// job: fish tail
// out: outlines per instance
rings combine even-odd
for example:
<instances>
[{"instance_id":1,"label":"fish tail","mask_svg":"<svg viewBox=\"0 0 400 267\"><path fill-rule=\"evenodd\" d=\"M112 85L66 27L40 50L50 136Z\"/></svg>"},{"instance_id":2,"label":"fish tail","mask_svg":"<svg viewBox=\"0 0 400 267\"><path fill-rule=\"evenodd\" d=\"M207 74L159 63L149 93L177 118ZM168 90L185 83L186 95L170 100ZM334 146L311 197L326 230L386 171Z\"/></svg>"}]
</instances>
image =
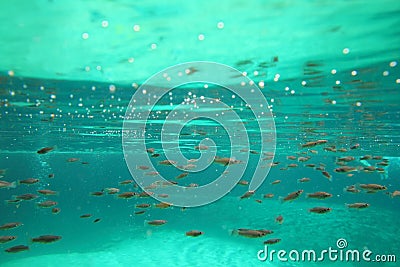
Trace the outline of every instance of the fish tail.
<instances>
[{"instance_id":1,"label":"fish tail","mask_svg":"<svg viewBox=\"0 0 400 267\"><path fill-rule=\"evenodd\" d=\"M284 202L284 197L280 196L279 199L280 203L284 203L285 201Z\"/></svg>"},{"instance_id":2,"label":"fish tail","mask_svg":"<svg viewBox=\"0 0 400 267\"><path fill-rule=\"evenodd\" d=\"M15 181L14 180L11 184L10 188L16 188L17 186L17 182ZM19 186L19 182L18 180L18 184Z\"/></svg>"},{"instance_id":3,"label":"fish tail","mask_svg":"<svg viewBox=\"0 0 400 267\"><path fill-rule=\"evenodd\" d=\"M232 230L231 229L230 234L231 236L238 235L238 230L236 229Z\"/></svg>"}]
</instances>

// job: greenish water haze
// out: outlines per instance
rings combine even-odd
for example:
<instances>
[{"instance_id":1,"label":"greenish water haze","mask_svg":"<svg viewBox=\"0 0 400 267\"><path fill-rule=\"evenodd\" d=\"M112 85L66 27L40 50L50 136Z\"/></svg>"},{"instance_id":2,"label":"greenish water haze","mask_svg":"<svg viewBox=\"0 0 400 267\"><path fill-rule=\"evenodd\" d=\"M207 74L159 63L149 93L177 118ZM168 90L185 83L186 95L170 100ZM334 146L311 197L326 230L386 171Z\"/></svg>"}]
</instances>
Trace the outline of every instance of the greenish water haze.
<instances>
[{"instance_id":1,"label":"greenish water haze","mask_svg":"<svg viewBox=\"0 0 400 267\"><path fill-rule=\"evenodd\" d=\"M374 263L333 261L305 262L258 261L257 254L268 238L281 238L278 244L270 245L269 249L299 250L336 248L338 238L347 239L349 249L370 250L375 254L396 254L398 263L400 247L398 225L400 197L389 197L400 188L399 125L400 85L400 3L396 1L156 1L38 1L1 1L0 6L0 158L1 180L12 182L34 177L41 180L35 184L0 189L0 225L10 222L23 222L19 228L0 231L0 235L16 235L17 239L8 243L0 243L0 266L130 266L134 264L149 266L310 266L370 266ZM247 190L247 185L237 185L228 195L210 205L182 210L176 207L161 209L154 207L158 202L151 198L120 199L114 195L95 197L90 193L114 187L123 192L142 192L134 184L122 185L118 183L132 178L124 160L121 141L124 115L132 94L152 75L171 65L194 60L213 61L229 65L243 72L260 87L274 115L277 139L274 166L263 184L250 199L239 199ZM197 101L202 96L219 99L240 115L250 137L250 158L242 180L249 181L260 156L260 133L247 106L226 89L188 86L175 89L154 108L149 119L145 143L161 156L151 158L154 168L169 179L184 185L209 183L225 170L225 166L213 164L206 170L176 179L182 172L173 167L159 164L165 157L160 138L162 124L167 113L183 101ZM231 148L227 133L222 126L208 120L197 120L185 126L181 132L179 145L186 158L198 158L201 153L193 148L205 137L215 141L219 156L229 157ZM37 193L41 188L58 191L56 196L41 196L34 200L12 204L5 202L25 193ZM351 193L343 191L348 185L382 184L388 189L375 193ZM237 228L270 229L275 233L259 238L247 238L234 233ZM31 238L46 234L60 235L63 239L51 244L31 243ZM355 157L346 165L356 167L355 171L348 173L335 172L340 157ZM36 202L54 199L61 210L59 214L37 207ZM317 191L328 191L333 197L323 200L309 199L306 195ZM286 195L300 189L304 190L300 198L290 202L281 201ZM346 203L367 202L371 206L361 210L348 209ZM317 206L331 207L332 211L326 214L309 213L309 209ZM29 251L10 253L3 251L17 245L29 245ZM134 214L139 203L152 204L143 215ZM145 222L157 219L168 220L164 226L150 226ZM327 140L327 143L308 148L300 145L317 140ZM184 234L191 230L204 231L200 237L189 237ZM46 154L37 154L38 149L51 146L56 149ZM360 159L366 155L379 156L383 159ZM285 217L281 225L274 221L278 215ZM328 172L332 177L328 180L317 167ZM383 170L365 172L369 165ZM297 181L307 176L312 180L303 184ZM310 157L306 162L298 161L299 157ZM271 199L262 197L268 193L275 194ZM90 219L79 218L84 214L91 214ZM276 179L282 180L279 184L270 185ZM398 266L392 262L383 266Z\"/></svg>"}]
</instances>

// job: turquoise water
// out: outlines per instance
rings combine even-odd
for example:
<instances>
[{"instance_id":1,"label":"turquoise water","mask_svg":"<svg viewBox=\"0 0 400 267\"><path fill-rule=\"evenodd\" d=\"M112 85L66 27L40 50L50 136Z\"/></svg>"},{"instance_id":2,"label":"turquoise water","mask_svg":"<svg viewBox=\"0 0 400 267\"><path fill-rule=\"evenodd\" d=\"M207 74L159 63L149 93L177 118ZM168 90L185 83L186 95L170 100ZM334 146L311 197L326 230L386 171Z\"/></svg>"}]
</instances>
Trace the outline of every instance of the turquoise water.
<instances>
[{"instance_id":1,"label":"turquoise water","mask_svg":"<svg viewBox=\"0 0 400 267\"><path fill-rule=\"evenodd\" d=\"M318 255L323 249L337 249L337 240L346 239L348 246L341 250L372 250L371 260L377 255L395 255L398 263L400 255L399 226L400 197L392 193L400 190L399 119L400 61L400 5L396 0L373 3L363 1L295 1L219 1L217 6L211 2L147 1L136 5L130 1L62 2L54 1L32 1L21 7L7 1L1 2L0 53L0 113L1 135L0 158L1 180L11 182L37 177L40 181L31 185L17 184L15 188L0 188L0 224L22 222L20 227L0 231L0 235L17 236L16 240L0 244L0 266L129 266L134 265L157 266L364 266L379 264L398 266L396 262L379 263L331 260L326 256L323 261L281 261L275 253L273 260L260 261L256 254L265 248L263 242L271 238L282 239L278 244L268 245L268 250L315 250ZM133 94L154 74L174 64L196 60L217 62L231 66L246 74L260 89L273 116L276 132L276 151L263 151L262 134L257 126L264 118L256 118L244 101L225 88L199 83L175 88L154 107L147 121L146 133L134 140L156 150L148 155L153 167L142 172L158 171L165 178L182 186L207 185L226 171L227 166L210 162L207 170L191 172L159 163L179 151L165 149L161 136L163 123L170 112L182 102L199 103L202 95L224 103L229 107L215 110L216 114L236 112L248 135L249 147L233 147L229 130L236 131L240 125L227 121L222 125L202 117L183 126L177 143L183 155L194 165L201 154L195 147L206 137L215 143L216 155L222 157L249 156L240 166L247 166L241 179L250 183L260 158L274 153L274 157L260 167L267 168L274 162L264 182L249 199L239 198L249 189L248 185L237 185L220 200L198 207L172 207L161 209L155 206L160 202L150 197L117 198L123 192L144 192L135 182L125 185L119 183L133 178L125 161L122 139L125 113ZM239 228L273 230L272 234L256 238L247 238L236 233ZM49 244L33 243L31 239L42 235L59 235L63 239ZM339 158L355 157L345 165L355 167L353 172L341 173L333 171L341 166ZM387 189L371 194L360 188L361 183L384 185ZM53 199L61 212L53 214L51 208L39 208L36 203ZM15 203L6 202L26 193L39 195L37 199ZM308 193L326 191L333 196L323 200L308 198ZM305 192L293 202L282 201L288 194L301 189ZM19 245L29 245L29 251L9 253L4 250ZM332 208L327 214L310 213L309 209L320 206ZM364 209L349 209L346 204L365 202L371 206ZM51 189L58 192L53 196L40 195L36 190ZM301 146L316 139L328 142L311 147ZM191 230L203 231L202 235L195 238L184 234ZM150 226L147 221L167 220L163 226ZM344 190L353 184L361 192L351 193ZM55 148L45 155L36 152L45 147ZM118 194L107 194L107 188L118 188ZM322 168L332 176L328 180L317 167ZM361 159L366 155L379 156L383 159ZM281 224L274 221L279 214L285 218ZM142 203L150 204L149 209L135 207ZM299 183L302 177L310 178L309 182ZM366 172L372 166L383 169ZM93 196L92 192L103 192L103 196ZM310 157L306 162L299 161L299 157ZM185 178L176 178L184 172L189 173ZM196 76L204 71L192 69ZM91 214L90 218L80 218L85 214ZM279 178L280 184L270 184ZM145 209L143 215L134 213Z\"/></svg>"}]
</instances>

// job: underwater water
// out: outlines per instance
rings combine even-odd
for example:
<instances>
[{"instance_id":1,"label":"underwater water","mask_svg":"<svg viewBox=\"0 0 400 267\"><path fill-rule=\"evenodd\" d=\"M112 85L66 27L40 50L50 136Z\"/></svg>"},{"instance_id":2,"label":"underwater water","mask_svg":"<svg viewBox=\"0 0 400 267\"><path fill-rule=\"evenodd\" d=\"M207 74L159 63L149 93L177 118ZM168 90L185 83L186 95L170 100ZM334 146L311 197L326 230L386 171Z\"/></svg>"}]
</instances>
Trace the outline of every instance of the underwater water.
<instances>
[{"instance_id":1,"label":"underwater water","mask_svg":"<svg viewBox=\"0 0 400 267\"><path fill-rule=\"evenodd\" d=\"M366 1L225 1L212 2L154 1L135 3L128 1L91 1L69 2L36 0L19 6L5 0L0 3L2 23L0 30L0 129L0 266L158 266L370 266L374 265L397 266L400 255L399 227L400 205L400 65L400 3L396 1L370 2ZM147 79L172 65L193 61L210 61L228 65L242 72L248 84L257 85L264 98L244 98L226 88L235 85L237 76L231 76L226 87L200 80L173 88L149 109L148 117L127 116L131 107L146 110L146 105L138 106L131 101L133 95L150 102L160 86ZM172 199L174 184L193 190L213 182L220 177L232 177L235 186L221 198L204 205L174 205ZM194 62L181 70L182 77L218 77L221 73L208 73ZM250 196L246 195L257 170L263 170L265 180ZM257 117L255 101L264 101L265 117ZM173 116L195 112L195 119L186 122ZM360 260L346 260L347 252L359 251ZM131 144L142 143L144 150L129 150ZM164 126L169 118L175 132L169 133ZM234 178L234 167L245 167L243 173ZM185 161L166 162L179 155L184 155ZM206 109L201 109L204 98L211 99ZM198 171L203 156L208 167ZM313 198L315 192L326 192L325 197ZM315 260L307 258L311 249L316 252ZM39 239L43 235L52 235L54 240ZM222 120L206 118L211 112ZM226 119L233 112L241 119ZM259 129L268 124L270 132ZM173 73L164 76L167 82ZM19 222L16 227L6 225Z\"/></svg>"}]
</instances>

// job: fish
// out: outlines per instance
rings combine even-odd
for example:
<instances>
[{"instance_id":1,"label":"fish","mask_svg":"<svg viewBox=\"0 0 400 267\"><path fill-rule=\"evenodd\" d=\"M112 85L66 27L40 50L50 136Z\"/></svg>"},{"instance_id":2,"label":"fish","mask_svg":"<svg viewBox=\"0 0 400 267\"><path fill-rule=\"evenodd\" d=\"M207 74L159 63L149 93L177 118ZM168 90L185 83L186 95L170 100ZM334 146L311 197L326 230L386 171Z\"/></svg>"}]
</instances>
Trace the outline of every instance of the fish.
<instances>
[{"instance_id":1,"label":"fish","mask_svg":"<svg viewBox=\"0 0 400 267\"><path fill-rule=\"evenodd\" d=\"M0 180L0 188L16 188L17 184L16 181L12 182L9 182Z\"/></svg>"},{"instance_id":2,"label":"fish","mask_svg":"<svg viewBox=\"0 0 400 267\"><path fill-rule=\"evenodd\" d=\"M138 204L134 207L139 208L149 208L151 205L147 203L141 203L143 204Z\"/></svg>"},{"instance_id":3,"label":"fish","mask_svg":"<svg viewBox=\"0 0 400 267\"><path fill-rule=\"evenodd\" d=\"M206 132L202 130L193 130L193 133L201 135L205 136L203 135L207 135L207 132Z\"/></svg>"},{"instance_id":4,"label":"fish","mask_svg":"<svg viewBox=\"0 0 400 267\"><path fill-rule=\"evenodd\" d=\"M380 191L386 190L387 188L387 187L382 185L376 184L360 184L359 187L367 191L367 193L374 193Z\"/></svg>"},{"instance_id":5,"label":"fish","mask_svg":"<svg viewBox=\"0 0 400 267\"><path fill-rule=\"evenodd\" d=\"M150 167L142 165L136 167L138 168L136 169L141 170L148 170Z\"/></svg>"},{"instance_id":6,"label":"fish","mask_svg":"<svg viewBox=\"0 0 400 267\"><path fill-rule=\"evenodd\" d=\"M162 209L171 207L172 205L172 204L165 202L161 202L156 204L155 203L155 207L160 208Z\"/></svg>"},{"instance_id":7,"label":"fish","mask_svg":"<svg viewBox=\"0 0 400 267\"><path fill-rule=\"evenodd\" d=\"M10 223L6 223L0 226L0 230L6 230L16 228L22 225L22 223L18 222L12 222Z\"/></svg>"},{"instance_id":8,"label":"fish","mask_svg":"<svg viewBox=\"0 0 400 267\"><path fill-rule=\"evenodd\" d=\"M376 156L376 155L371 158L374 160L381 160L384 158L381 156Z\"/></svg>"},{"instance_id":9,"label":"fish","mask_svg":"<svg viewBox=\"0 0 400 267\"><path fill-rule=\"evenodd\" d=\"M298 167L298 164L292 163L293 164L288 164L287 167L289 168L293 168Z\"/></svg>"},{"instance_id":10,"label":"fish","mask_svg":"<svg viewBox=\"0 0 400 267\"><path fill-rule=\"evenodd\" d=\"M161 193L163 194L158 194L158 197L163 198L167 198L170 196L167 194Z\"/></svg>"},{"instance_id":11,"label":"fish","mask_svg":"<svg viewBox=\"0 0 400 267\"><path fill-rule=\"evenodd\" d=\"M310 157L298 157L297 161L298 159L298 162L305 162L309 160L310 159L312 158Z\"/></svg>"},{"instance_id":12,"label":"fish","mask_svg":"<svg viewBox=\"0 0 400 267\"><path fill-rule=\"evenodd\" d=\"M310 198L320 199L324 199L332 197L332 194L325 192L321 191L317 191L319 192L311 193L307 194L307 197Z\"/></svg>"},{"instance_id":13,"label":"fish","mask_svg":"<svg viewBox=\"0 0 400 267\"><path fill-rule=\"evenodd\" d=\"M55 175L52 173L50 174L48 174L48 178L54 178Z\"/></svg>"},{"instance_id":14,"label":"fish","mask_svg":"<svg viewBox=\"0 0 400 267\"><path fill-rule=\"evenodd\" d=\"M61 210L61 209L57 207L53 207L55 208L52 208L52 213L54 214L58 214Z\"/></svg>"},{"instance_id":15,"label":"fish","mask_svg":"<svg viewBox=\"0 0 400 267\"><path fill-rule=\"evenodd\" d=\"M385 173L385 169L380 167L378 167L377 166L376 171L380 173Z\"/></svg>"},{"instance_id":16,"label":"fish","mask_svg":"<svg viewBox=\"0 0 400 267\"><path fill-rule=\"evenodd\" d=\"M367 160L372 159L372 155L365 155L361 157L360 156L360 160Z\"/></svg>"},{"instance_id":17,"label":"fish","mask_svg":"<svg viewBox=\"0 0 400 267\"><path fill-rule=\"evenodd\" d=\"M280 242L282 240L278 238L272 238L274 239L269 239L263 242L263 244L275 244Z\"/></svg>"},{"instance_id":18,"label":"fish","mask_svg":"<svg viewBox=\"0 0 400 267\"><path fill-rule=\"evenodd\" d=\"M291 160L295 160L298 158L295 156L287 156L287 159Z\"/></svg>"},{"instance_id":19,"label":"fish","mask_svg":"<svg viewBox=\"0 0 400 267\"><path fill-rule=\"evenodd\" d=\"M120 194L119 193L118 198L126 199L129 199L139 194L135 193L136 192L125 192Z\"/></svg>"},{"instance_id":20,"label":"fish","mask_svg":"<svg viewBox=\"0 0 400 267\"><path fill-rule=\"evenodd\" d=\"M92 217L92 214L84 214L79 216L81 217L79 218L88 218Z\"/></svg>"},{"instance_id":21,"label":"fish","mask_svg":"<svg viewBox=\"0 0 400 267\"><path fill-rule=\"evenodd\" d=\"M189 173L185 172L183 173L182 173L175 177L177 179L181 179L187 176Z\"/></svg>"},{"instance_id":22,"label":"fish","mask_svg":"<svg viewBox=\"0 0 400 267\"><path fill-rule=\"evenodd\" d=\"M155 153L151 155L151 157L156 158L160 156L160 154L156 153Z\"/></svg>"},{"instance_id":23,"label":"fish","mask_svg":"<svg viewBox=\"0 0 400 267\"><path fill-rule=\"evenodd\" d=\"M393 191L395 192L390 193L390 196L391 198L398 197L400 196L400 191L398 190Z\"/></svg>"},{"instance_id":24,"label":"fish","mask_svg":"<svg viewBox=\"0 0 400 267\"><path fill-rule=\"evenodd\" d=\"M336 146L328 146L330 147L325 147L324 150L327 151L332 152L336 152L337 151Z\"/></svg>"},{"instance_id":25,"label":"fish","mask_svg":"<svg viewBox=\"0 0 400 267\"><path fill-rule=\"evenodd\" d=\"M0 244L3 244L14 240L18 237L16 236L0 236Z\"/></svg>"},{"instance_id":26,"label":"fish","mask_svg":"<svg viewBox=\"0 0 400 267\"><path fill-rule=\"evenodd\" d=\"M215 156L214 158L214 162L219 164L226 165L224 166L231 164L236 164L243 163L242 161L234 159L235 158L229 158L225 157L221 158L222 157Z\"/></svg>"},{"instance_id":27,"label":"fish","mask_svg":"<svg viewBox=\"0 0 400 267\"><path fill-rule=\"evenodd\" d=\"M176 161L168 160L162 160L164 161L159 161L158 164L163 165L169 166L172 165L176 165L177 163Z\"/></svg>"},{"instance_id":28,"label":"fish","mask_svg":"<svg viewBox=\"0 0 400 267\"><path fill-rule=\"evenodd\" d=\"M43 208L49 208L57 205L58 203L54 201L48 200L47 201L39 202L37 204L38 207Z\"/></svg>"},{"instance_id":29,"label":"fish","mask_svg":"<svg viewBox=\"0 0 400 267\"><path fill-rule=\"evenodd\" d=\"M362 190L357 189L355 185L351 185L349 186L347 186L344 190L347 192L354 193L358 193Z\"/></svg>"},{"instance_id":30,"label":"fish","mask_svg":"<svg viewBox=\"0 0 400 267\"><path fill-rule=\"evenodd\" d=\"M342 162L349 162L354 160L356 159L352 156L345 156L347 157L342 157L337 159L337 161Z\"/></svg>"},{"instance_id":31,"label":"fish","mask_svg":"<svg viewBox=\"0 0 400 267\"><path fill-rule=\"evenodd\" d=\"M330 212L332 209L328 207L315 207L310 209L309 208L309 212L321 214Z\"/></svg>"},{"instance_id":32,"label":"fish","mask_svg":"<svg viewBox=\"0 0 400 267\"><path fill-rule=\"evenodd\" d=\"M139 211L135 211L134 214L137 215L144 214L145 212L145 210L141 210Z\"/></svg>"},{"instance_id":33,"label":"fish","mask_svg":"<svg viewBox=\"0 0 400 267\"><path fill-rule=\"evenodd\" d=\"M363 169L363 171L368 173L373 172L376 170L376 167L371 165L372 166L367 166L363 167L362 171Z\"/></svg>"},{"instance_id":34,"label":"fish","mask_svg":"<svg viewBox=\"0 0 400 267\"><path fill-rule=\"evenodd\" d=\"M306 164L305 166L308 167L313 168L317 165L313 164Z\"/></svg>"},{"instance_id":35,"label":"fish","mask_svg":"<svg viewBox=\"0 0 400 267\"><path fill-rule=\"evenodd\" d=\"M261 229L257 230L253 229L245 229L242 228L235 230L231 233L236 234L246 237L251 238L257 238L262 237L268 234L272 234L274 232L270 230Z\"/></svg>"},{"instance_id":36,"label":"fish","mask_svg":"<svg viewBox=\"0 0 400 267\"><path fill-rule=\"evenodd\" d=\"M120 192L120 189L116 188L104 188L106 189L102 189L108 194L115 194Z\"/></svg>"},{"instance_id":37,"label":"fish","mask_svg":"<svg viewBox=\"0 0 400 267\"><path fill-rule=\"evenodd\" d=\"M350 172L357 171L357 168L355 167L347 166L344 166L336 168L333 170L338 173L346 173Z\"/></svg>"},{"instance_id":38,"label":"fish","mask_svg":"<svg viewBox=\"0 0 400 267\"><path fill-rule=\"evenodd\" d=\"M134 182L133 180L125 180L118 183L121 185L125 185L130 184Z\"/></svg>"},{"instance_id":39,"label":"fish","mask_svg":"<svg viewBox=\"0 0 400 267\"><path fill-rule=\"evenodd\" d=\"M16 204L22 201L21 199L12 199L10 200L6 200L6 203L11 204Z\"/></svg>"},{"instance_id":40,"label":"fish","mask_svg":"<svg viewBox=\"0 0 400 267\"><path fill-rule=\"evenodd\" d=\"M191 183L187 186L190 187L197 187L200 186L196 183Z\"/></svg>"},{"instance_id":41,"label":"fish","mask_svg":"<svg viewBox=\"0 0 400 267\"><path fill-rule=\"evenodd\" d=\"M53 235L41 235L43 236L36 237L31 239L33 243L51 243L59 240L63 238L61 236Z\"/></svg>"},{"instance_id":42,"label":"fish","mask_svg":"<svg viewBox=\"0 0 400 267\"><path fill-rule=\"evenodd\" d=\"M379 162L375 165L383 166L387 166L390 164L388 162L384 161L380 162Z\"/></svg>"},{"instance_id":43,"label":"fish","mask_svg":"<svg viewBox=\"0 0 400 267\"><path fill-rule=\"evenodd\" d=\"M266 198L273 198L274 196L275 195L271 193L267 193L266 195L265 193L263 197Z\"/></svg>"},{"instance_id":44,"label":"fish","mask_svg":"<svg viewBox=\"0 0 400 267\"><path fill-rule=\"evenodd\" d=\"M311 179L307 177L305 177L298 179L298 182L301 183L307 182L311 181Z\"/></svg>"},{"instance_id":45,"label":"fish","mask_svg":"<svg viewBox=\"0 0 400 267\"><path fill-rule=\"evenodd\" d=\"M149 148L145 150L147 151L145 152L152 154L156 151L155 150L154 148Z\"/></svg>"},{"instance_id":46,"label":"fish","mask_svg":"<svg viewBox=\"0 0 400 267\"><path fill-rule=\"evenodd\" d=\"M284 219L282 215L278 215L275 219L275 222L281 224L283 223Z\"/></svg>"},{"instance_id":47,"label":"fish","mask_svg":"<svg viewBox=\"0 0 400 267\"><path fill-rule=\"evenodd\" d=\"M138 196L142 198L145 197L149 197L155 193L151 192L148 192L144 191L140 193L139 194Z\"/></svg>"},{"instance_id":48,"label":"fish","mask_svg":"<svg viewBox=\"0 0 400 267\"><path fill-rule=\"evenodd\" d=\"M241 199L249 198L250 197L254 195L255 191L248 191L244 193L240 198Z\"/></svg>"},{"instance_id":49,"label":"fish","mask_svg":"<svg viewBox=\"0 0 400 267\"><path fill-rule=\"evenodd\" d=\"M209 146L202 145L198 145L193 148L196 150L208 150L209 148Z\"/></svg>"},{"instance_id":50,"label":"fish","mask_svg":"<svg viewBox=\"0 0 400 267\"><path fill-rule=\"evenodd\" d=\"M271 185L275 185L281 183L281 180L276 180L272 182L271 181Z\"/></svg>"},{"instance_id":51,"label":"fish","mask_svg":"<svg viewBox=\"0 0 400 267\"><path fill-rule=\"evenodd\" d=\"M96 223L100 221L101 219L100 218L96 218L93 222L94 223Z\"/></svg>"},{"instance_id":52,"label":"fish","mask_svg":"<svg viewBox=\"0 0 400 267\"><path fill-rule=\"evenodd\" d=\"M153 171L145 173L145 175L150 176L154 176L159 175L159 172L155 171Z\"/></svg>"},{"instance_id":53,"label":"fish","mask_svg":"<svg viewBox=\"0 0 400 267\"><path fill-rule=\"evenodd\" d=\"M40 189L42 190L37 190L37 192L43 195L54 195L58 194L57 192L49 189Z\"/></svg>"},{"instance_id":54,"label":"fish","mask_svg":"<svg viewBox=\"0 0 400 267\"><path fill-rule=\"evenodd\" d=\"M369 207L371 205L368 203L354 203L350 204L346 204L347 207L350 208L361 209Z\"/></svg>"},{"instance_id":55,"label":"fish","mask_svg":"<svg viewBox=\"0 0 400 267\"><path fill-rule=\"evenodd\" d=\"M197 237L204 234L204 232L197 230L191 230L185 233L186 236Z\"/></svg>"},{"instance_id":56,"label":"fish","mask_svg":"<svg viewBox=\"0 0 400 267\"><path fill-rule=\"evenodd\" d=\"M321 172L326 178L331 179L331 176L327 171L323 171Z\"/></svg>"},{"instance_id":57,"label":"fish","mask_svg":"<svg viewBox=\"0 0 400 267\"><path fill-rule=\"evenodd\" d=\"M56 148L54 147L45 147L40 149L36 152L39 154L45 154L50 152Z\"/></svg>"},{"instance_id":58,"label":"fish","mask_svg":"<svg viewBox=\"0 0 400 267\"><path fill-rule=\"evenodd\" d=\"M79 161L81 159L73 157L72 158L68 158L66 161L70 163Z\"/></svg>"},{"instance_id":59,"label":"fish","mask_svg":"<svg viewBox=\"0 0 400 267\"><path fill-rule=\"evenodd\" d=\"M353 145L349 148L352 150L356 149L360 147L360 144L357 143Z\"/></svg>"},{"instance_id":60,"label":"fish","mask_svg":"<svg viewBox=\"0 0 400 267\"><path fill-rule=\"evenodd\" d=\"M250 150L249 152L250 154L254 154L257 155L261 153L255 150Z\"/></svg>"},{"instance_id":61,"label":"fish","mask_svg":"<svg viewBox=\"0 0 400 267\"><path fill-rule=\"evenodd\" d=\"M34 194L28 193L20 195L19 195L15 197L16 199L28 201L31 200L38 198L39 196Z\"/></svg>"},{"instance_id":62,"label":"fish","mask_svg":"<svg viewBox=\"0 0 400 267\"><path fill-rule=\"evenodd\" d=\"M98 191L94 192L92 192L91 195L94 196L103 196L104 194L104 192Z\"/></svg>"},{"instance_id":63,"label":"fish","mask_svg":"<svg viewBox=\"0 0 400 267\"><path fill-rule=\"evenodd\" d=\"M241 185L248 185L249 183L249 182L245 180L241 180L236 184Z\"/></svg>"},{"instance_id":64,"label":"fish","mask_svg":"<svg viewBox=\"0 0 400 267\"><path fill-rule=\"evenodd\" d=\"M150 220L152 221L147 221L147 224L155 226L158 226L166 224L168 222L165 220Z\"/></svg>"},{"instance_id":65,"label":"fish","mask_svg":"<svg viewBox=\"0 0 400 267\"><path fill-rule=\"evenodd\" d=\"M19 181L19 184L24 184L31 185L36 183L39 182L39 179L33 178L29 178L24 180Z\"/></svg>"},{"instance_id":66,"label":"fish","mask_svg":"<svg viewBox=\"0 0 400 267\"><path fill-rule=\"evenodd\" d=\"M303 192L303 190L300 190L293 192L289 194L285 197L284 196L283 201L292 201L298 198Z\"/></svg>"},{"instance_id":67,"label":"fish","mask_svg":"<svg viewBox=\"0 0 400 267\"><path fill-rule=\"evenodd\" d=\"M317 145L327 143L327 140L316 140L318 141L314 141L308 142L306 143L301 145L302 148L311 147L313 147Z\"/></svg>"},{"instance_id":68,"label":"fish","mask_svg":"<svg viewBox=\"0 0 400 267\"><path fill-rule=\"evenodd\" d=\"M16 246L6 249L5 252L11 253L15 253L23 251L29 250L29 247L24 245L20 245Z\"/></svg>"}]
</instances>

